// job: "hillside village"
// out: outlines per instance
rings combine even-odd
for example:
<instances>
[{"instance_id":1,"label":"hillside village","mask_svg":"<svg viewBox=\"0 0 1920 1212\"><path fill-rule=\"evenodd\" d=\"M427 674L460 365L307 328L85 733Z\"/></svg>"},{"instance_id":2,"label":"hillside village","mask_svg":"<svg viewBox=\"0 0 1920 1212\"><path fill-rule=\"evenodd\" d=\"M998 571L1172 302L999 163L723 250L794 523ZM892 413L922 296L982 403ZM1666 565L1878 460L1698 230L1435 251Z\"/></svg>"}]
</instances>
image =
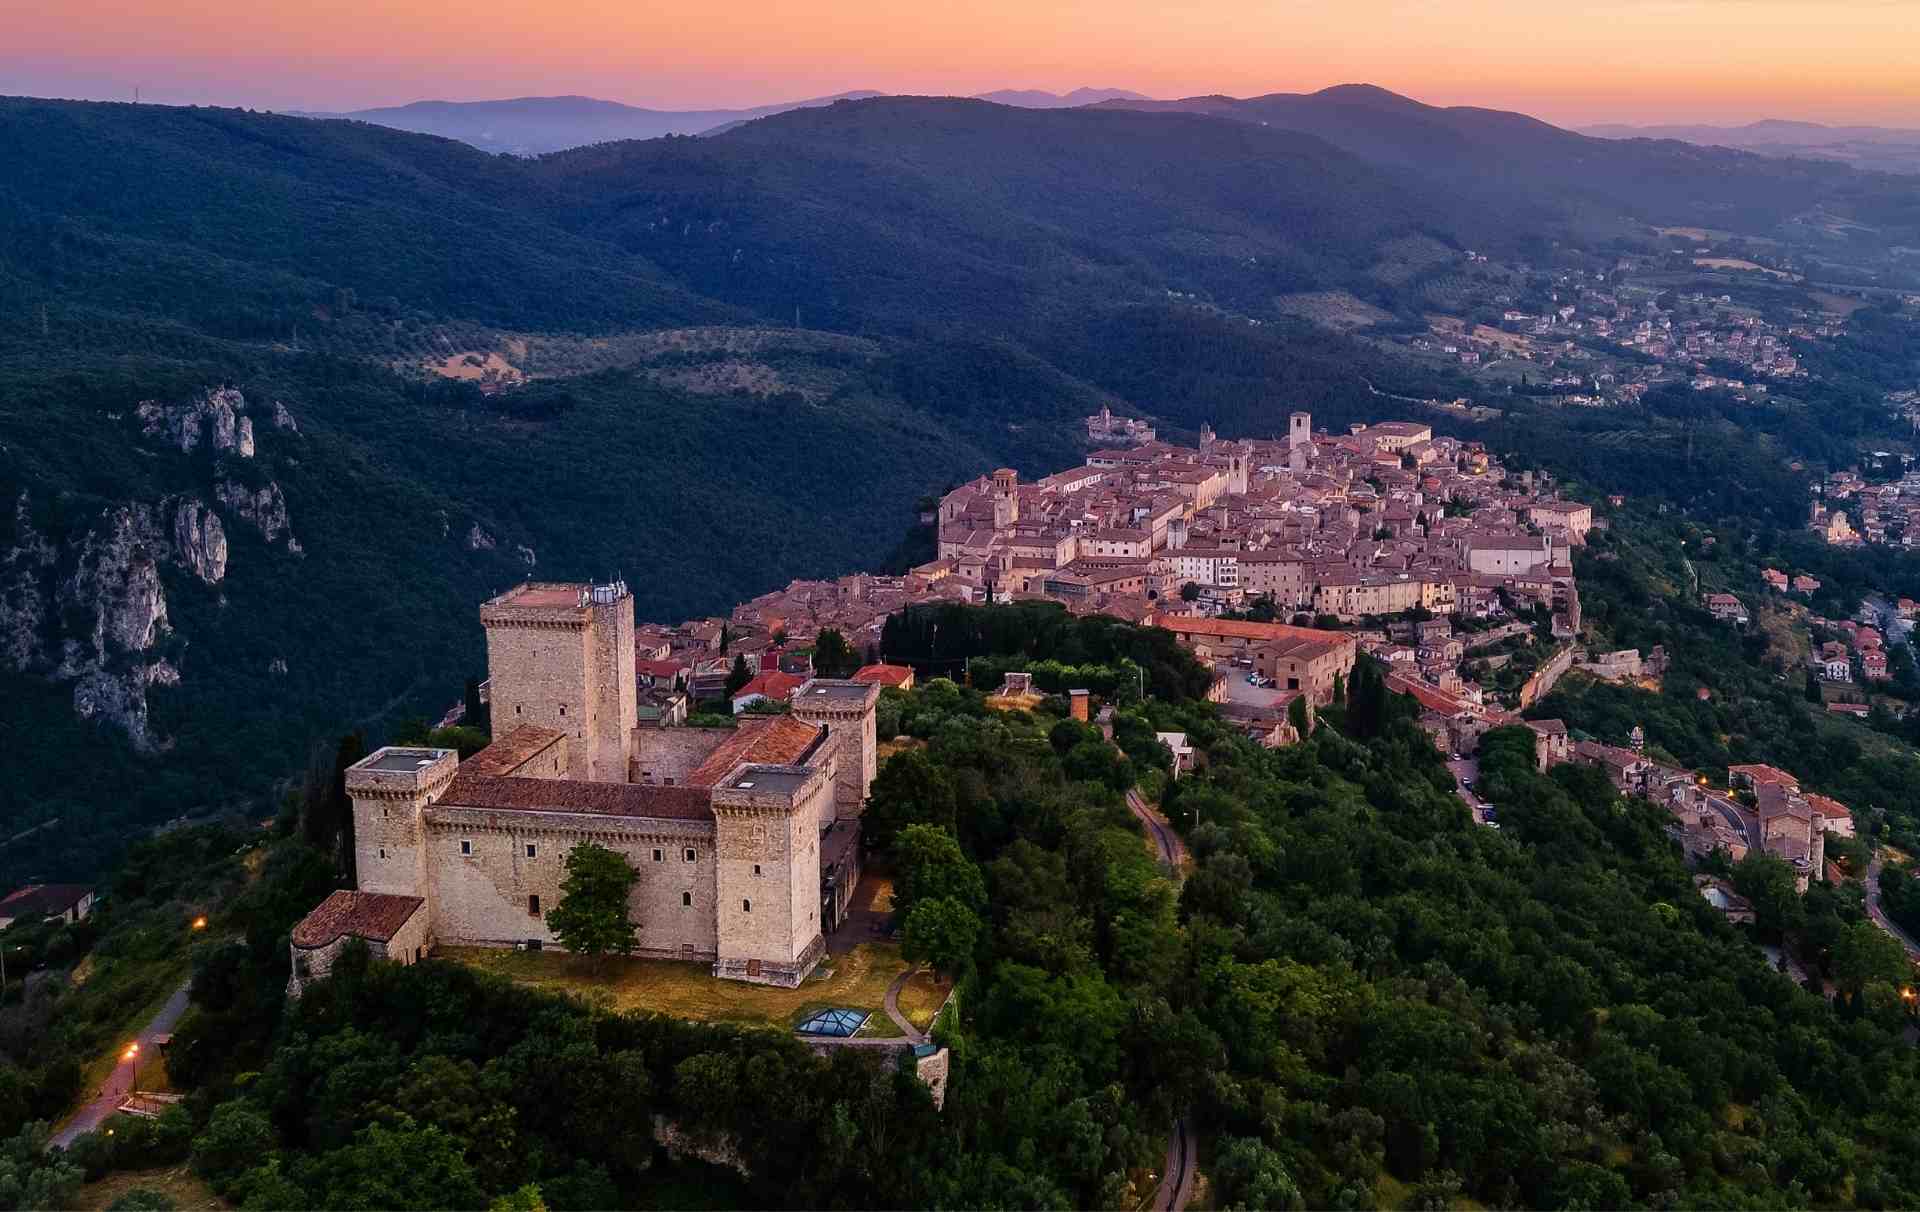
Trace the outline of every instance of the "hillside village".
<instances>
[{"instance_id":1,"label":"hillside village","mask_svg":"<svg viewBox=\"0 0 1920 1212\"><path fill-rule=\"evenodd\" d=\"M1484 253L1464 252L1459 290L1450 315L1430 315L1427 331L1399 337L1396 343L1425 357L1445 361L1488 383L1506 382L1527 394L1551 395L1567 405L1601 407L1635 402L1656 383L1685 382L1696 390L1724 389L1747 401L1808 377L1801 349L1830 342L1846 333L1849 314L1861 303L1839 295L1816 295L1813 307L1748 302L1745 285L1784 286L1800 281L1792 272L1747 259L1758 254L1740 241L1725 248L1706 234L1673 229L1663 235L1690 244L1663 257L1622 255L1609 267L1551 270L1492 264ZM1727 289L1702 288L1722 282Z\"/></svg>"}]
</instances>

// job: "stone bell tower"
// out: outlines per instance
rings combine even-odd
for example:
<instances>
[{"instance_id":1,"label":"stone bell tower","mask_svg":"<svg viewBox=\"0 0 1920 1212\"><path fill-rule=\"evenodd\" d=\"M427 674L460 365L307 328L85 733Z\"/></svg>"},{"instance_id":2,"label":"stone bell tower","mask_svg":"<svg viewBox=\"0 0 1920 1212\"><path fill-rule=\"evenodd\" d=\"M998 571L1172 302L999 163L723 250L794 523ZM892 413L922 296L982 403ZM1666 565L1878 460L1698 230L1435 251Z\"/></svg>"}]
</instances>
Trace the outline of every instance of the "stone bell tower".
<instances>
[{"instance_id":1,"label":"stone bell tower","mask_svg":"<svg viewBox=\"0 0 1920 1212\"><path fill-rule=\"evenodd\" d=\"M796 690L791 701L791 715L807 723L826 727L830 743L836 746L837 784L833 798L838 818L859 817L877 770L877 740L875 716L880 689L877 685L846 680L813 678Z\"/></svg>"}]
</instances>

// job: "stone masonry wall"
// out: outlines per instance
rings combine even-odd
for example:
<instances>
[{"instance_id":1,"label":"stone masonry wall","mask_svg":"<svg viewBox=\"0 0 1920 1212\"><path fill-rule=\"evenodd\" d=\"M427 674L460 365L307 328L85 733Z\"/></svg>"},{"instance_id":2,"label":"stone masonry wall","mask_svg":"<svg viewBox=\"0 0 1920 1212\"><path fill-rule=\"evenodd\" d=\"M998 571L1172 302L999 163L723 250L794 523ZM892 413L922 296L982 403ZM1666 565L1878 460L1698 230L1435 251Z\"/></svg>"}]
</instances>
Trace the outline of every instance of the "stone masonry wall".
<instances>
[{"instance_id":1,"label":"stone masonry wall","mask_svg":"<svg viewBox=\"0 0 1920 1212\"><path fill-rule=\"evenodd\" d=\"M485 620L491 688L490 705L496 735L504 736L520 725L534 724L562 732L571 740L569 778L589 780L593 748L585 742L593 711L589 697L588 668L594 646L582 615L576 623L531 623L497 619Z\"/></svg>"},{"instance_id":2,"label":"stone masonry wall","mask_svg":"<svg viewBox=\"0 0 1920 1212\"><path fill-rule=\"evenodd\" d=\"M667 785L684 785L688 776L721 744L734 734L731 728L697 727L649 728L634 731L630 777L627 782Z\"/></svg>"},{"instance_id":3,"label":"stone masonry wall","mask_svg":"<svg viewBox=\"0 0 1920 1212\"><path fill-rule=\"evenodd\" d=\"M639 876L629 902L641 955L708 960L717 953L713 826L699 822L487 810L447 807L429 810L426 831L436 938L443 943L505 946L531 939L557 946L545 916L561 899L566 857L576 844L590 840L624 855ZM540 896L540 916L530 914L528 897Z\"/></svg>"},{"instance_id":4,"label":"stone masonry wall","mask_svg":"<svg viewBox=\"0 0 1920 1212\"><path fill-rule=\"evenodd\" d=\"M790 795L775 791L751 791L729 787L716 789L714 810L716 827L719 957L715 974L794 985L816 961L821 950L818 800L831 794L823 772L814 771L806 784Z\"/></svg>"}]
</instances>

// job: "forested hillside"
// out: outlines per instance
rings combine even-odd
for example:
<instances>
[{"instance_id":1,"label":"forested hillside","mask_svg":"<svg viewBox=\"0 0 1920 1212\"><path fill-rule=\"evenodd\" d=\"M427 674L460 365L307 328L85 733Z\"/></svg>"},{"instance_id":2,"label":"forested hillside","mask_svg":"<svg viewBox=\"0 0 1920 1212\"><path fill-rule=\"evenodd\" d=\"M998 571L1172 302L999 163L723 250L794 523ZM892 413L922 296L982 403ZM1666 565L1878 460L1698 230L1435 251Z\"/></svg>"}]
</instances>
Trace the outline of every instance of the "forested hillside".
<instances>
[{"instance_id":1,"label":"forested hillside","mask_svg":"<svg viewBox=\"0 0 1920 1212\"><path fill-rule=\"evenodd\" d=\"M943 1112L911 1075L856 1047L819 1057L782 1032L689 1023L533 992L442 958L405 968L347 958L296 1004L286 1004L287 930L328 870L290 814L255 878L214 912L215 941L194 952L194 1008L174 1034L168 1070L193 1096L164 1122L84 1140L37 1181L62 1182L180 1160L241 1206L477 1207L502 1197L559 1209L628 1206L1122 1207L1144 1199L1176 1115L1203 1132L1210 1198L1221 1207L1909 1206L1920 1188L1915 1053L1898 987L1905 961L1843 897L1818 905L1834 947L1818 964L1840 993L1832 1003L1794 983L1698 895L1655 807L1621 800L1592 768L1535 773L1530 732L1508 727L1484 738L1481 787L1501 811L1501 831L1474 824L1413 712L1363 664L1349 702L1326 709L1310 741L1276 752L1252 746L1201 703L1134 702L1114 720L1123 755L1087 726L1049 713L999 712L944 678L888 702L910 747L883 766L871 806L911 947L937 921L938 961L958 987L934 1035L953 1052ZM1120 793L1136 779L1160 788L1197 861L1185 874L1157 865ZM180 930L177 905L196 889L169 885L113 918L107 938ZM1039 628L1042 652L1106 660L1138 638L1106 626ZM1185 730L1198 767L1169 784L1155 729ZM714 1167L662 1150L663 1125L739 1164ZM980 651L1018 642L1001 614L968 622ZM60 1079L16 1055L0 1076L22 1089ZM108 977L128 968L112 954L97 961ZM1183 655L1165 655L1177 691Z\"/></svg>"},{"instance_id":2,"label":"forested hillside","mask_svg":"<svg viewBox=\"0 0 1920 1212\"><path fill-rule=\"evenodd\" d=\"M0 790L8 836L57 820L0 848L0 879L85 877L144 825L234 808L261 815L328 725L350 720L380 740L403 718L442 712L480 664L476 603L520 576L627 575L644 618L713 613L798 575L831 576L885 561L922 495L1001 464L1044 474L1081 457L1080 418L1104 405L1155 418L1166 433L1273 434L1298 406L1327 426L1420 410L1405 397L1450 398L1466 390L1458 374L1285 315L1275 296L1341 287L1396 325L1417 325L1468 248L1544 251L1580 221L1613 232L1629 212L1603 197L1574 211L1541 181L1503 181L1503 203L1340 135L1209 113L1021 109L953 99L879 98L787 113L706 138L607 144L525 161L383 127L228 110L0 99L0 292L0 740L38 756ZM1448 425L1539 461L1684 497L1705 492L1783 511L1785 452L1835 453L1868 428L1869 391L1896 361L1863 325L1854 392L1810 410L1716 410L1715 402L1650 397L1644 409L1590 419L1516 405L1489 428L1443 413ZM1710 202L1754 184L1703 169L1683 181ZM1838 169L1818 190L1872 187ZM1555 148L1578 136L1524 129Z\"/></svg>"}]
</instances>

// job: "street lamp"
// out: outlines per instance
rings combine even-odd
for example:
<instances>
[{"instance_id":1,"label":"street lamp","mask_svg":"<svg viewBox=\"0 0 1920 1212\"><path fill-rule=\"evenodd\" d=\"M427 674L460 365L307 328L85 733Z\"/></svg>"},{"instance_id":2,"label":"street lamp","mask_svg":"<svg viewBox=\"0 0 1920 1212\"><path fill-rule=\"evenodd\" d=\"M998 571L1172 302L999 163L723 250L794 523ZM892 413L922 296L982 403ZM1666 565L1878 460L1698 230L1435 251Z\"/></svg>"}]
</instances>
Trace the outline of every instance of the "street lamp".
<instances>
[{"instance_id":1,"label":"street lamp","mask_svg":"<svg viewBox=\"0 0 1920 1212\"><path fill-rule=\"evenodd\" d=\"M194 918L191 924L191 928L196 931L205 929L207 925L207 918L203 915Z\"/></svg>"},{"instance_id":2,"label":"street lamp","mask_svg":"<svg viewBox=\"0 0 1920 1212\"><path fill-rule=\"evenodd\" d=\"M134 1083L137 1077L137 1058L139 1051L139 1043L135 1041L128 1044L122 1055L122 1060L128 1063L129 1069L127 1091L130 1095L134 1088Z\"/></svg>"}]
</instances>

